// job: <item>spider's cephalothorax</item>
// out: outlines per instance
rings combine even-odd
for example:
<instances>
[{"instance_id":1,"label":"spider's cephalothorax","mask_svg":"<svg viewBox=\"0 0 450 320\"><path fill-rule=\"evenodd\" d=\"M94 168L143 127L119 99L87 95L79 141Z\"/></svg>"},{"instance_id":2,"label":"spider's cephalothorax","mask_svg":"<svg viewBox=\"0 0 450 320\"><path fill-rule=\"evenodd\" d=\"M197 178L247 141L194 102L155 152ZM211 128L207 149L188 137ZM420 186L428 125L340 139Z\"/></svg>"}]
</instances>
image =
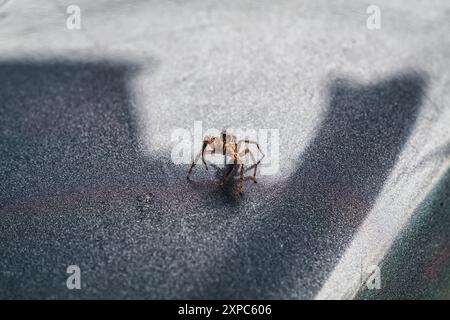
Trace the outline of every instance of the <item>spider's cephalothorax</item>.
<instances>
[{"instance_id":1,"label":"spider's cephalothorax","mask_svg":"<svg viewBox=\"0 0 450 320\"><path fill-rule=\"evenodd\" d=\"M254 164L254 169L253 180L255 184L256 182L257 165L263 159L261 158L257 163L256 158L250 149L246 148L240 152L240 148L243 143L248 144L255 144L263 156L264 158L264 154L261 150L257 142L249 140L237 140L236 136L228 134L225 130L217 137L206 136L203 141L202 149L193 161L188 173L187 179L189 179L191 172L201 156L206 169L208 170L208 166L205 158L207 155L220 154L228 156L233 160L235 165L240 164L241 171L240 174L240 192L244 192L243 180L244 182L245 164L245 156L249 154ZM222 184L226 182L231 177L237 167L234 165L231 171L227 173Z\"/></svg>"}]
</instances>

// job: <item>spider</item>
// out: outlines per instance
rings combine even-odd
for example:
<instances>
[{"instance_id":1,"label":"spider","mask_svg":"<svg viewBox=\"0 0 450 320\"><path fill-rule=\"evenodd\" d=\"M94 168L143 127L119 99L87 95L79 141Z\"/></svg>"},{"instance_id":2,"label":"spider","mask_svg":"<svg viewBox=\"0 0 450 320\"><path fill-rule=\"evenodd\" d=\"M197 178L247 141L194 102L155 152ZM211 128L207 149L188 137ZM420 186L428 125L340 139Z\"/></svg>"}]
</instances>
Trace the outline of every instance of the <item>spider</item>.
<instances>
[{"instance_id":1,"label":"spider","mask_svg":"<svg viewBox=\"0 0 450 320\"><path fill-rule=\"evenodd\" d=\"M228 154L234 162L234 166L225 176L224 180L222 181L221 185L225 184L234 172L239 161L241 170L240 175L240 187L239 192L243 193L244 189L243 180L244 182L245 164L245 155L249 154L254 164L253 182L256 183L257 166L264 157L265 155L261 150L257 142L249 140L243 140L237 141L236 136L229 134L223 129L219 137L206 136L203 141L202 149L194 159L188 172L187 179L189 179L193 169L201 156L206 169L208 170L208 166L204 156L213 155L217 152L221 152L225 159ZM242 143L249 144L255 144L263 156L257 163L255 155L247 148L240 152L240 147Z\"/></svg>"}]
</instances>

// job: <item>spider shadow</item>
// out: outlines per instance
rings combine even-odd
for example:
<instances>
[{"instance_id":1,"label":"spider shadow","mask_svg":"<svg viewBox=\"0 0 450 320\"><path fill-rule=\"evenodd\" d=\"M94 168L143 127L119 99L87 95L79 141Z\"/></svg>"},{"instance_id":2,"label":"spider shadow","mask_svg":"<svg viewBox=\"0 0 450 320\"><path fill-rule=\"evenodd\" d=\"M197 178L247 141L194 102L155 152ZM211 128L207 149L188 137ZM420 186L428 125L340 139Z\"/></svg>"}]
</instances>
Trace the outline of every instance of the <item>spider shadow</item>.
<instances>
[{"instance_id":1,"label":"spider shadow","mask_svg":"<svg viewBox=\"0 0 450 320\"><path fill-rule=\"evenodd\" d=\"M208 166L214 170L214 174L215 182L196 181L191 178L188 179L188 183L198 191L208 191L210 196L213 200L212 207L217 207L217 204L236 207L240 204L243 195L239 193L239 180L235 178L239 175L240 169L240 165L236 164L231 164L229 163L222 167L210 162ZM225 177L230 174L233 169L234 172L227 181L224 181ZM248 181L252 177L245 176L243 181ZM244 171L247 172L249 168Z\"/></svg>"},{"instance_id":2,"label":"spider shadow","mask_svg":"<svg viewBox=\"0 0 450 320\"><path fill-rule=\"evenodd\" d=\"M239 164L227 163L223 168L211 163L211 166L216 170L215 175L219 181L224 181L225 177L231 174L230 178L220 186L223 192L228 198L232 198L238 202L242 200L243 194L239 194L239 189L240 179L236 179L240 176L241 168ZM250 187L247 181L251 181L253 186L253 176L249 176L245 175L243 181L244 179L244 188L246 189ZM245 167L244 174L254 169L255 165L254 164L248 167ZM262 159L260 159L256 164L258 166Z\"/></svg>"}]
</instances>

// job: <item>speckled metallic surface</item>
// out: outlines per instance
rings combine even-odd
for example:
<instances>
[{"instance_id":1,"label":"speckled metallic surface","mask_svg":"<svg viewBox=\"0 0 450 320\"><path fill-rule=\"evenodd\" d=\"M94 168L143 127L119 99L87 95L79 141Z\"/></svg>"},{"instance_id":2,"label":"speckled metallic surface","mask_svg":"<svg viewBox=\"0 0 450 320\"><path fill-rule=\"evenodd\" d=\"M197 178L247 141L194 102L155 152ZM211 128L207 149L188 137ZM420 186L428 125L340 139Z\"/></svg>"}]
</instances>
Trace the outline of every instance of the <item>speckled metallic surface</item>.
<instances>
[{"instance_id":1,"label":"speckled metallic surface","mask_svg":"<svg viewBox=\"0 0 450 320\"><path fill-rule=\"evenodd\" d=\"M197 1L187 2L107 1L77 1L82 11L82 30L66 30L66 1L9 1L0 11L0 298L263 298L292 299L399 298L448 298L449 229L448 174L450 167L449 53L450 7L446 1L379 1L383 22L380 30L367 30L365 1ZM242 127L279 129L280 135L280 167L276 175L259 177L258 185L246 180L246 194L237 197L235 181L222 188L217 185L223 173L220 169L207 171L197 165L191 183L185 179L189 165L175 165L171 159L171 133L177 128L192 129L194 121L202 121L205 128ZM361 264L381 266L382 289L375 292L361 290ZM66 289L67 265L79 264L82 274L82 290Z\"/></svg>"}]
</instances>

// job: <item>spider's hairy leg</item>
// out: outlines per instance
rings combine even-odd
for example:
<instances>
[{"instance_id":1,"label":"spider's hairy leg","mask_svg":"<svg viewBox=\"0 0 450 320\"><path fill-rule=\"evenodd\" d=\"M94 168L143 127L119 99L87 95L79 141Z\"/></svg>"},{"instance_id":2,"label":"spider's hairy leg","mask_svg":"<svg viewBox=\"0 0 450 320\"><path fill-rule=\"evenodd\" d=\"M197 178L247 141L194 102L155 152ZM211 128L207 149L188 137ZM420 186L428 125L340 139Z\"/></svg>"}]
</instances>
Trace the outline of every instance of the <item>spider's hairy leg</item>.
<instances>
[{"instance_id":1,"label":"spider's hairy leg","mask_svg":"<svg viewBox=\"0 0 450 320\"><path fill-rule=\"evenodd\" d=\"M240 161L241 165L240 182L240 187L239 192L242 193L244 192L244 183L245 165L245 161L237 155L237 156Z\"/></svg>"},{"instance_id":2,"label":"spider's hairy leg","mask_svg":"<svg viewBox=\"0 0 450 320\"><path fill-rule=\"evenodd\" d=\"M238 150L239 150L241 143L251 144L255 144L261 154L262 154L262 155L264 159L265 155L262 151L258 143L255 141L244 139L246 140L240 140L238 143ZM261 159L260 162L262 159L261 157Z\"/></svg>"},{"instance_id":3,"label":"spider's hairy leg","mask_svg":"<svg viewBox=\"0 0 450 320\"><path fill-rule=\"evenodd\" d=\"M226 157L227 149L226 151L227 146L226 141L227 143L226 138L226 130L223 130L222 133L222 145L224 160L224 166L226 166Z\"/></svg>"},{"instance_id":4,"label":"spider's hairy leg","mask_svg":"<svg viewBox=\"0 0 450 320\"><path fill-rule=\"evenodd\" d=\"M257 171L257 166L258 164L255 157L251 151L251 150L247 148L239 154L241 157L245 157L245 155L249 154L254 164L254 169L253 182L256 183L257 183L256 177Z\"/></svg>"},{"instance_id":5,"label":"spider's hairy leg","mask_svg":"<svg viewBox=\"0 0 450 320\"><path fill-rule=\"evenodd\" d=\"M202 151L200 151L196 157L194 159L188 172L187 179L189 179L190 175L191 174L194 167L198 161L201 155L202 159L202 160L207 170L208 170L207 164L204 157L205 157L205 155L211 154L211 151L209 150L205 151L205 150L207 146L207 141L204 141L203 144Z\"/></svg>"},{"instance_id":6,"label":"spider's hairy leg","mask_svg":"<svg viewBox=\"0 0 450 320\"><path fill-rule=\"evenodd\" d=\"M201 155L206 156L213 154L214 153L210 150L207 150L202 153L201 151L198 155L197 155L190 168L188 174L187 179L191 178L190 177L190 175L194 167L198 161ZM203 161L207 170L208 170L207 164L205 160L203 158Z\"/></svg>"},{"instance_id":7,"label":"spider's hairy leg","mask_svg":"<svg viewBox=\"0 0 450 320\"><path fill-rule=\"evenodd\" d=\"M205 150L208 145L208 141L206 140L203 141L202 152L202 161L204 164L206 168L207 171L208 169L208 168L207 164L205 160Z\"/></svg>"}]
</instances>

